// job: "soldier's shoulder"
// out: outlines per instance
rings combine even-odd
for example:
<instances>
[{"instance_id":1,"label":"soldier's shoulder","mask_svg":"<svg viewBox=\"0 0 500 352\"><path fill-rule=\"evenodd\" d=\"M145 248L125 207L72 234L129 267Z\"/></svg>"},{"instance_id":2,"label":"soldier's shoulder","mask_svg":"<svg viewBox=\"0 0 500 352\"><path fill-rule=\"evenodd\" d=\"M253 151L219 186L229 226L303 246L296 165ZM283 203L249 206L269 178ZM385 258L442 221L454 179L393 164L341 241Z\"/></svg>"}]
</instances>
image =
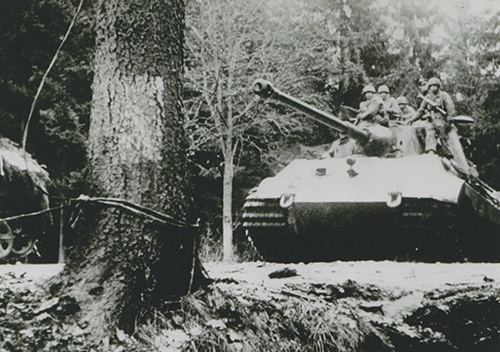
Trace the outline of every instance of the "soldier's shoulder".
<instances>
[{"instance_id":1,"label":"soldier's shoulder","mask_svg":"<svg viewBox=\"0 0 500 352\"><path fill-rule=\"evenodd\" d=\"M440 94L442 97L450 98L451 100L451 95L447 92L442 90L441 89Z\"/></svg>"}]
</instances>

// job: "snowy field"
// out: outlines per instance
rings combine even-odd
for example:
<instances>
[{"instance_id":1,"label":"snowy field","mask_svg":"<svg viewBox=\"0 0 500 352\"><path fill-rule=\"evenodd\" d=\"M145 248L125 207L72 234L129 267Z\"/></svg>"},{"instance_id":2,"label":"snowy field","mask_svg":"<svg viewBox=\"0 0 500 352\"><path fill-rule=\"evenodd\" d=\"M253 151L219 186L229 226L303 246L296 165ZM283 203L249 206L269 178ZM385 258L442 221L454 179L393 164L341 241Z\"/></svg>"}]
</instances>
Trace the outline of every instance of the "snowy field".
<instances>
[{"instance_id":1,"label":"snowy field","mask_svg":"<svg viewBox=\"0 0 500 352\"><path fill-rule=\"evenodd\" d=\"M457 263L453 264L435 263L408 263L385 261L361 261L357 262L347 262L283 264L255 262L237 263L232 264L222 263L204 263L210 277L214 279L232 279L265 286L278 287L290 283L315 283L338 284L350 280L363 284L370 284L389 289L395 288L413 290L431 290L446 285L469 284L479 284L483 282L495 282L500 283L500 263ZM21 264L9 265L0 265L0 276L6 275L34 280L50 278L63 270L63 264ZM278 279L271 279L268 275L273 272L284 268L288 268L297 271L297 276Z\"/></svg>"},{"instance_id":2,"label":"snowy field","mask_svg":"<svg viewBox=\"0 0 500 352\"><path fill-rule=\"evenodd\" d=\"M232 278L238 281L245 281L249 283L278 287L290 283L317 283L338 284L350 280L363 284L371 284L383 288L392 289L396 288L410 290L420 290L427 291L447 285L468 284L480 284L484 282L500 282L500 263L455 263L451 264L437 263L407 263L387 261L360 261L358 262L347 262L283 264L254 262L233 264L217 263L210 263L204 264L212 279ZM297 271L297 276L279 279L272 279L268 277L270 273L286 267Z\"/></svg>"}]
</instances>

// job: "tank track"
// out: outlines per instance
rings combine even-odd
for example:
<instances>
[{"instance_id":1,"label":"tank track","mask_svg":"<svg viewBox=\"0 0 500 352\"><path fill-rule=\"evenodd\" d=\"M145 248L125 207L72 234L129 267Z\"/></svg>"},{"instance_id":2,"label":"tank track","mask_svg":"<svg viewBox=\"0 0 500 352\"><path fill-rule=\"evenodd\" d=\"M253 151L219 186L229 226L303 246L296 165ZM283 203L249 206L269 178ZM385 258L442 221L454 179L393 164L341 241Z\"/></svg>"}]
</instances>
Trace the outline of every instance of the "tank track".
<instances>
[{"instance_id":1,"label":"tank track","mask_svg":"<svg viewBox=\"0 0 500 352\"><path fill-rule=\"evenodd\" d=\"M244 228L268 228L275 229L288 227L288 211L280 206L279 199L248 199L244 204L244 210L242 215Z\"/></svg>"},{"instance_id":2,"label":"tank track","mask_svg":"<svg viewBox=\"0 0 500 352\"><path fill-rule=\"evenodd\" d=\"M288 210L279 206L279 199L247 199L243 209L243 226L264 259L271 261L286 262L348 260L396 260L400 261L443 262L466 261L473 259L468 252L469 242L463 227L464 223L457 205L440 202L430 199L404 199L399 207L391 210L391 220L384 229L375 229L368 227L362 231L358 230L344 234L334 233L296 234L289 220ZM337 241L340 236L348 241Z\"/></svg>"},{"instance_id":3,"label":"tank track","mask_svg":"<svg viewBox=\"0 0 500 352\"><path fill-rule=\"evenodd\" d=\"M290 240L290 233L288 223L288 210L281 207L279 203L279 199L247 199L244 204L242 217L243 221L243 226L246 230L247 236L259 254L262 259L269 261L287 262L292 261L298 256L296 249L296 243ZM297 236L293 235L294 239Z\"/></svg>"}]
</instances>

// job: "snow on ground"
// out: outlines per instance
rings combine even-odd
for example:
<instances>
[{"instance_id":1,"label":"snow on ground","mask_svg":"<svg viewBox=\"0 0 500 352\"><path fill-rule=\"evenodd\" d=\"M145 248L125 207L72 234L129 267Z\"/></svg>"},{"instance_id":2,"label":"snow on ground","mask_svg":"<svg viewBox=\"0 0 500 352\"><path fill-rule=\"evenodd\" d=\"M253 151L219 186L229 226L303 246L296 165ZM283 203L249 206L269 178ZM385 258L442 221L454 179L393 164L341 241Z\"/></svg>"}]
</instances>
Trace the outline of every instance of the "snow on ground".
<instances>
[{"instance_id":1,"label":"snow on ground","mask_svg":"<svg viewBox=\"0 0 500 352\"><path fill-rule=\"evenodd\" d=\"M280 324L277 316L286 323L273 331L295 331L295 318L302 321L296 326L313 327L305 336L324 331L315 329L329 323L325 331L336 331L333 335L329 334L317 336L334 336L356 329L355 335L364 338L375 331L396 346L393 351L442 351L444 346L449 346L444 350L469 351L499 351L500 273L500 264L481 263L443 264L408 263L384 261L362 261L300 264L284 264L255 262L239 263L205 263L210 278L220 279L205 291L188 298L192 309L187 309L206 332L210 336L219 336L226 345L242 341L251 336L258 343L262 342L255 333L264 326ZM50 316L57 313L56 309L44 315L48 320L33 319L33 310L39 310L47 296L36 284L57 274L63 269L63 265L54 264L46 265L17 264L13 265L0 265L0 298L4 297L4 303L0 302L0 351L4 351L3 345L18 346L17 350L42 350L26 348L34 344L41 346L51 343L67 346L69 336L73 347L56 350L86 350L86 336L81 334L82 329L75 325L52 325ZM290 274L296 271L296 276L271 279L269 274L286 268ZM175 319L175 330L162 329L162 334L168 337L179 328ZM288 332L279 341L288 343L294 332ZM62 296L48 301L57 300L57 308L65 302ZM262 309L268 309L270 314L262 314ZM178 311L173 316L184 319ZM166 341L159 338L163 349ZM206 313L203 324L198 321ZM194 339L200 336L198 331L196 335L189 335ZM274 332L271 341L276 341Z\"/></svg>"},{"instance_id":2,"label":"snow on ground","mask_svg":"<svg viewBox=\"0 0 500 352\"><path fill-rule=\"evenodd\" d=\"M463 284L478 284L493 280L500 284L500 263L409 263L385 261L360 261L358 262L347 262L283 264L255 262L229 264L225 263L208 263L204 264L211 278L216 279L228 278L272 288L278 288L291 283L314 283L337 284L343 283L348 280L352 280L362 284L370 284L387 289L398 289L416 291L428 291L445 286ZM296 269L298 276L279 279L270 279L267 274L285 268Z\"/></svg>"},{"instance_id":3,"label":"snow on ground","mask_svg":"<svg viewBox=\"0 0 500 352\"><path fill-rule=\"evenodd\" d=\"M277 289L289 283L312 283L341 284L348 280L352 280L362 284L372 284L381 288L394 289L429 291L446 285L469 284L482 284L485 280L500 283L500 263L455 263L451 264L439 263L409 263L385 261L361 261L357 262L347 262L283 264L257 262L231 263L212 262L204 264L211 278L216 279L230 278L236 280ZM19 264L11 265L0 265L0 277L8 274L36 281L49 278L61 272L64 266L63 264ZM268 277L269 273L285 268L296 269L298 276L279 279L272 279Z\"/></svg>"},{"instance_id":4,"label":"snow on ground","mask_svg":"<svg viewBox=\"0 0 500 352\"><path fill-rule=\"evenodd\" d=\"M36 281L46 279L52 277L56 275L63 270L64 264L5 264L0 266L0 277L7 275Z\"/></svg>"}]
</instances>

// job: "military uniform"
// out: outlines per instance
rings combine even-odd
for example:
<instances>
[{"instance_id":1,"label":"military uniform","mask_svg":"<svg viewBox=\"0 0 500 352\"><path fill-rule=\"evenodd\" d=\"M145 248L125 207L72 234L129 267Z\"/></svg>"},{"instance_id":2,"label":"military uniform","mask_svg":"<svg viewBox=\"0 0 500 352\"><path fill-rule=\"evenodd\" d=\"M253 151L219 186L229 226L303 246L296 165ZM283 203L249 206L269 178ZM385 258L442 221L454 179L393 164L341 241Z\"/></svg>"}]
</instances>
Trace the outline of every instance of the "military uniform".
<instances>
[{"instance_id":1,"label":"military uniform","mask_svg":"<svg viewBox=\"0 0 500 352\"><path fill-rule=\"evenodd\" d=\"M400 108L401 114L401 120L404 121L411 121L416 116L417 112L414 108L408 105L406 105L402 108Z\"/></svg>"},{"instance_id":2,"label":"military uniform","mask_svg":"<svg viewBox=\"0 0 500 352\"><path fill-rule=\"evenodd\" d=\"M385 115L384 104L382 100L378 95L374 94L371 98L362 102L359 107L360 112L357 116L357 118L363 121L377 123L383 125L387 125L388 121Z\"/></svg>"},{"instance_id":3,"label":"military uniform","mask_svg":"<svg viewBox=\"0 0 500 352\"><path fill-rule=\"evenodd\" d=\"M387 96L385 100L382 97L382 100L384 104L384 111L387 118L392 119L397 119L401 118L401 111L395 98L391 96Z\"/></svg>"},{"instance_id":4,"label":"military uniform","mask_svg":"<svg viewBox=\"0 0 500 352\"><path fill-rule=\"evenodd\" d=\"M426 151L436 151L437 143L436 133L440 137L446 137L446 130L448 125L447 118L455 115L456 111L455 106L451 97L448 93L439 89L437 92L433 93L430 87L436 84L440 89L441 85L440 79L435 78L431 78L428 82L429 89L425 97L434 103L438 107L446 112L446 116L437 111L433 106L424 100L421 104L416 115L416 119L424 117L427 117L429 122L425 127L426 135Z\"/></svg>"},{"instance_id":5,"label":"military uniform","mask_svg":"<svg viewBox=\"0 0 500 352\"><path fill-rule=\"evenodd\" d=\"M399 96L397 100L398 106L400 110L400 118L402 121L409 122L413 120L416 116L416 111L413 107L408 104L408 100L403 96Z\"/></svg>"},{"instance_id":6,"label":"military uniform","mask_svg":"<svg viewBox=\"0 0 500 352\"><path fill-rule=\"evenodd\" d=\"M435 94L430 91L427 92L426 97L427 98L435 103L436 106L444 110L447 114L447 116L451 116L455 115L456 111L455 106L451 97L447 92L440 90ZM418 112L418 116L421 117L427 113L435 113L439 118L446 119L446 116L444 116L440 113L436 111L430 104L425 101L423 101L420 106Z\"/></svg>"},{"instance_id":7,"label":"military uniform","mask_svg":"<svg viewBox=\"0 0 500 352\"><path fill-rule=\"evenodd\" d=\"M384 104L384 116L388 119L401 119L401 112L396 99L389 94L389 89L387 85L382 85L378 87L378 92ZM387 95L383 95L384 92Z\"/></svg>"},{"instance_id":8,"label":"military uniform","mask_svg":"<svg viewBox=\"0 0 500 352\"><path fill-rule=\"evenodd\" d=\"M341 157L353 155L360 152L357 144L355 140L344 135L339 138L333 142L329 150L322 155L321 158L336 157Z\"/></svg>"}]
</instances>

